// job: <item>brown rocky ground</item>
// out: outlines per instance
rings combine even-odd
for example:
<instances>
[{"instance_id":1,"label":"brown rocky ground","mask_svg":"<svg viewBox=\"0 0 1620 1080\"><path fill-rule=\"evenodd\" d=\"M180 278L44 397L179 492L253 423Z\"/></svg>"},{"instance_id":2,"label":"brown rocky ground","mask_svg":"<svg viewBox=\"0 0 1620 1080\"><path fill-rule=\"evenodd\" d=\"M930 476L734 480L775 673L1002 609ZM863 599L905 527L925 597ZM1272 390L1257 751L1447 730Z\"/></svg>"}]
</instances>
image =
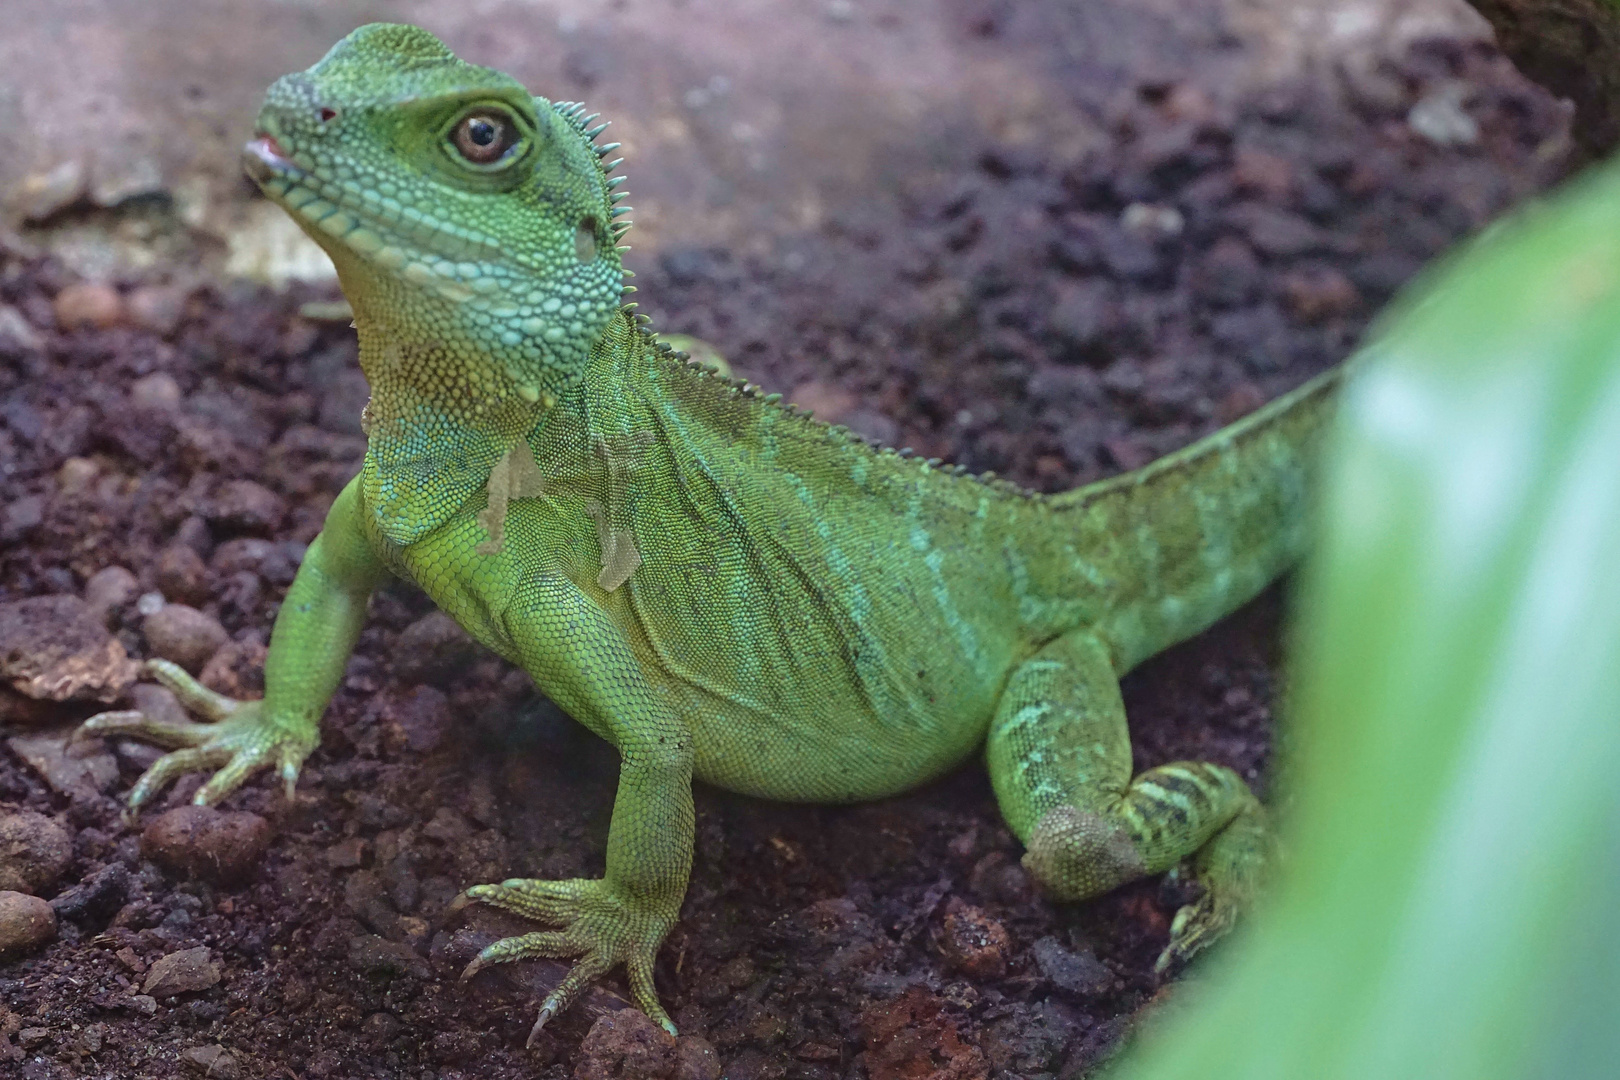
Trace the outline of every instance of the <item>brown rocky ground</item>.
<instances>
[{"instance_id":1,"label":"brown rocky ground","mask_svg":"<svg viewBox=\"0 0 1620 1080\"><path fill-rule=\"evenodd\" d=\"M462 887L522 872L554 877L598 872L616 771L612 752L535 695L525 676L468 644L410 588L383 590L292 805L262 779L209 814L180 810L200 780L185 780L136 829L120 820L118 800L154 754L131 742L63 749L63 732L129 683L127 656L184 656L220 689L253 694L273 612L328 503L359 462L361 382L348 329L299 316L311 293L189 287L178 267L91 285L13 242L0 268L0 674L34 694L0 691L8 739L0 766L0 939L0 1074L24 1077L367 1077L672 1076L896 1078L1085 1075L1116 1048L1145 1007L1174 988L1151 971L1179 897L1174 886L1147 881L1090 904L1059 909L1034 896L978 766L907 797L848 809L774 805L699 787L697 860L683 918L663 952L658 982L686 1037L674 1047L636 1025L611 982L523 1050L534 1006L561 966L516 965L457 987L454 976L478 947L519 925L483 910L447 921L444 907ZM1139 464L1234 418L1347 354L1378 307L1427 260L1550 180L1560 159L1564 113L1484 47L1435 41L1344 86L1301 82L1230 96L1191 77L1101 84L1077 65L1066 102L1106 137L1079 157L972 132L869 204L746 250L668 245L639 272L640 299L659 327L712 340L744 375L864 432L1051 491ZM1187 756L1224 762L1266 787L1281 605L1276 591L1125 681L1139 766ZM993 3L969 30L995 36Z\"/></svg>"}]
</instances>

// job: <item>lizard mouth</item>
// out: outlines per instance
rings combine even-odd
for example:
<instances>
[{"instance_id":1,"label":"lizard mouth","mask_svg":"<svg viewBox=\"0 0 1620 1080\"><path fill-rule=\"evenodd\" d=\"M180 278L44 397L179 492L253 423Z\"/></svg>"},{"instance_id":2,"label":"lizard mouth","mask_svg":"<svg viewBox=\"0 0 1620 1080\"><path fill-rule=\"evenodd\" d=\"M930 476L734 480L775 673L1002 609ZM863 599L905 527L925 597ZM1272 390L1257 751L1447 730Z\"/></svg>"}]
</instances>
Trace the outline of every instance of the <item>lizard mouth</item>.
<instances>
[{"instance_id":1,"label":"lizard mouth","mask_svg":"<svg viewBox=\"0 0 1620 1080\"><path fill-rule=\"evenodd\" d=\"M274 136L261 131L243 147L241 161L244 172L271 198L301 222L347 244L363 257L382 262L389 270L401 270L407 261L423 262L433 283L450 287L458 296L468 290L457 280L463 260L501 260L504 250L494 240L466 229L458 229L426 212L404 208L401 204L346 178L323 179L299 164ZM406 249L421 253L413 260L400 253Z\"/></svg>"},{"instance_id":2,"label":"lizard mouth","mask_svg":"<svg viewBox=\"0 0 1620 1080\"><path fill-rule=\"evenodd\" d=\"M300 170L272 135L259 133L244 146L241 159L244 172L257 183L262 185L280 177L302 174Z\"/></svg>"}]
</instances>

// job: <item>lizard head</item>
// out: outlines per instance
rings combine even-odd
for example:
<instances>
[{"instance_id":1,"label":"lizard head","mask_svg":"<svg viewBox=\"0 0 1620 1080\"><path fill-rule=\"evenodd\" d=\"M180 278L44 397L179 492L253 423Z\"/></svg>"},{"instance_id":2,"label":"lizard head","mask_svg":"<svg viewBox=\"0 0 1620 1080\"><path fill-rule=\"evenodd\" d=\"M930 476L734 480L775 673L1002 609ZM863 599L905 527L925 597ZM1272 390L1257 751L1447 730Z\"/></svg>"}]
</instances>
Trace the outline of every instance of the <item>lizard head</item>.
<instances>
[{"instance_id":1,"label":"lizard head","mask_svg":"<svg viewBox=\"0 0 1620 1080\"><path fill-rule=\"evenodd\" d=\"M451 361L464 370L420 374L442 387L448 379L497 411L504 400L547 401L585 368L595 343L620 309L623 271L615 243L627 223L615 223L618 179L610 179L598 146L583 107L532 97L512 76L462 61L430 33L412 26L374 24L355 29L309 70L284 76L271 87L243 157L245 171L331 256L356 315L365 363L368 331L397 357L401 347L435 355L435 368ZM376 392L382 354L375 350L367 371Z\"/></svg>"}]
</instances>

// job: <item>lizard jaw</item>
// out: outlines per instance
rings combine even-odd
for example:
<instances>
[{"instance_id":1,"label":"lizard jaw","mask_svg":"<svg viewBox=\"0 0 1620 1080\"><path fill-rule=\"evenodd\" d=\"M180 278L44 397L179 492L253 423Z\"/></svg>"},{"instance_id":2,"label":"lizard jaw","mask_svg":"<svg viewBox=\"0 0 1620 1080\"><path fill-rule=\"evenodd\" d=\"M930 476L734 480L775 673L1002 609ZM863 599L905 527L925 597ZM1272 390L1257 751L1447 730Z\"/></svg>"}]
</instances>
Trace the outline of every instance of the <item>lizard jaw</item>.
<instances>
[{"instance_id":1,"label":"lizard jaw","mask_svg":"<svg viewBox=\"0 0 1620 1080\"><path fill-rule=\"evenodd\" d=\"M259 134L243 146L241 162L245 173L256 182L264 183L278 176L301 172L272 135Z\"/></svg>"}]
</instances>

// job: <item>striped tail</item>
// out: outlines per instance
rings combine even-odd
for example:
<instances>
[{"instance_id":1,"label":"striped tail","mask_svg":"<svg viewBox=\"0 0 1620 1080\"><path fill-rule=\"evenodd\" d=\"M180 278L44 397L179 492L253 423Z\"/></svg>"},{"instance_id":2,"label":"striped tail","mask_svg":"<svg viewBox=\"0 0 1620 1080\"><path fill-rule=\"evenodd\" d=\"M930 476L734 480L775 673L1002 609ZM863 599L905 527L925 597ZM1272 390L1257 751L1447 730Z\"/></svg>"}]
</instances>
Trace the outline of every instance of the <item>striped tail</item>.
<instances>
[{"instance_id":1,"label":"striped tail","mask_svg":"<svg viewBox=\"0 0 1620 1080\"><path fill-rule=\"evenodd\" d=\"M1167 647L1196 634L1249 600L1300 557L1305 545L1308 501L1318 448L1331 416L1344 369L1342 365L1316 378L1244 418L1183 449L1137 470L1054 497L1053 510L1079 514L1080 550L1091 554L1086 576L1100 587L1098 631L1111 647L1120 673Z\"/></svg>"}]
</instances>

